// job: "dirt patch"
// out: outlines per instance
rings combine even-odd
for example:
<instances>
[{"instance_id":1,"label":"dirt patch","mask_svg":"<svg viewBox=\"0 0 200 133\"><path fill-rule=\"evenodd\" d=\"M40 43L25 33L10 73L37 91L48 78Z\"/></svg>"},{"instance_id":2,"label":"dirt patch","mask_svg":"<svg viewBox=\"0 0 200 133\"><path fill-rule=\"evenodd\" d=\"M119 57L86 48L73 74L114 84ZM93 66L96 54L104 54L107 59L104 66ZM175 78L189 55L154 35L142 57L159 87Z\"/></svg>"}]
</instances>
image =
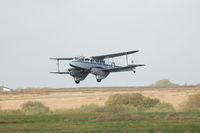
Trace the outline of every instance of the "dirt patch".
<instances>
[{"instance_id":1,"label":"dirt patch","mask_svg":"<svg viewBox=\"0 0 200 133\"><path fill-rule=\"evenodd\" d=\"M164 118L167 119L184 119L184 117L177 114L177 113L173 113L168 115Z\"/></svg>"}]
</instances>

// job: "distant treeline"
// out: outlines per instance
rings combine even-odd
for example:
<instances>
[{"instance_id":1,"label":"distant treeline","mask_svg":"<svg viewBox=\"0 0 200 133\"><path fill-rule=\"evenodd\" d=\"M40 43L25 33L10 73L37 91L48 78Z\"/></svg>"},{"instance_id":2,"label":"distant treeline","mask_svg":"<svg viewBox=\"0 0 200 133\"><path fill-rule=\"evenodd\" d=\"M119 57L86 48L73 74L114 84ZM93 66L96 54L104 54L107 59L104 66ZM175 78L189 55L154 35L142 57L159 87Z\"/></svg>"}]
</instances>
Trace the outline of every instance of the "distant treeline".
<instances>
[{"instance_id":1,"label":"distant treeline","mask_svg":"<svg viewBox=\"0 0 200 133\"><path fill-rule=\"evenodd\" d=\"M31 92L35 93L40 92L46 92L63 91L94 91L104 91L123 90L139 90L146 89L163 88L200 88L200 84L194 85L186 85L188 84L180 85L172 82L168 79L161 79L163 80L159 80L154 83L150 85L145 86L141 86L125 87L87 87L71 88L17 88L16 91L19 92Z\"/></svg>"}]
</instances>

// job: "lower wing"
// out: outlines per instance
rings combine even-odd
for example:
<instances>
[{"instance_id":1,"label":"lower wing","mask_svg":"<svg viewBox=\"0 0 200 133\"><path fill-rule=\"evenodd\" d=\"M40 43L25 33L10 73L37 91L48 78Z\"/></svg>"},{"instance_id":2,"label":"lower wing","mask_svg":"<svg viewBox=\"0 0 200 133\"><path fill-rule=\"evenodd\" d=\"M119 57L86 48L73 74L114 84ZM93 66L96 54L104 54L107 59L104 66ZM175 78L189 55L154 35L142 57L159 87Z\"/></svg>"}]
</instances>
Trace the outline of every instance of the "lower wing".
<instances>
[{"instance_id":1,"label":"lower wing","mask_svg":"<svg viewBox=\"0 0 200 133\"><path fill-rule=\"evenodd\" d=\"M56 74L69 74L69 72L51 72L49 73Z\"/></svg>"},{"instance_id":2,"label":"lower wing","mask_svg":"<svg viewBox=\"0 0 200 133\"><path fill-rule=\"evenodd\" d=\"M103 71L114 72L120 72L127 71L131 71L135 68L141 66L146 66L142 64L137 64L139 65L130 65L123 67L114 67L116 68L103 69Z\"/></svg>"}]
</instances>

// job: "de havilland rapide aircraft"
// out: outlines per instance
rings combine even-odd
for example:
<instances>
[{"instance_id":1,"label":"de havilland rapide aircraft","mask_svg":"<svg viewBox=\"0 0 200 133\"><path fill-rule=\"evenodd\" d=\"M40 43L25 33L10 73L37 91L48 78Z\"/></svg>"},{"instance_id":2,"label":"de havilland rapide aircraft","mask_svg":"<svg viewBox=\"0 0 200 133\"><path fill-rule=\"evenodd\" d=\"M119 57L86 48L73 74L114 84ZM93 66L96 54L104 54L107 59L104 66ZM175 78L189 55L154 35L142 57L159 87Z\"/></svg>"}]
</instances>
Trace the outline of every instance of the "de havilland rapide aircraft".
<instances>
[{"instance_id":1,"label":"de havilland rapide aircraft","mask_svg":"<svg viewBox=\"0 0 200 133\"><path fill-rule=\"evenodd\" d=\"M57 74L68 74L74 78L75 83L79 83L85 79L89 73L90 73L96 76L96 78L97 82L101 82L101 80L106 78L111 72L115 72L132 71L135 73L135 68L141 66L145 66L142 64L128 64L128 55L131 54L138 52L138 50L136 50L134 51L123 52L119 53L111 54L96 56L92 56L88 58L84 57L85 56L80 56L72 58L51 58L49 59L56 60L57 60L57 65L58 71L56 72L52 72L50 73ZM126 56L126 61L127 65L125 66L119 66L115 65L113 57L118 57L120 56ZM70 60L72 61L68 64L72 67L68 69L68 71L61 72L59 65L60 67L59 61L62 60ZM112 59L112 62L110 63L109 64L109 59ZM108 59L108 63L104 63L107 62L104 60Z\"/></svg>"}]
</instances>

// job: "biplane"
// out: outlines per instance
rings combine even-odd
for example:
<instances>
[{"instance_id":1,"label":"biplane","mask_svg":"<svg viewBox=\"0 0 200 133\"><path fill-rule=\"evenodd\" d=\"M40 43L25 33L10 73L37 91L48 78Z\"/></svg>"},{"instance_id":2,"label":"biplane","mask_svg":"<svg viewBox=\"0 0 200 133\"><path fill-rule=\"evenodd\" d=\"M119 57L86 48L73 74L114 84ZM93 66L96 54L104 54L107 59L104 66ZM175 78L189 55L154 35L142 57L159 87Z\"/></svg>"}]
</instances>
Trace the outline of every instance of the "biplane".
<instances>
[{"instance_id":1,"label":"biplane","mask_svg":"<svg viewBox=\"0 0 200 133\"><path fill-rule=\"evenodd\" d=\"M123 52L119 53L111 54L96 56L92 56L88 58L83 56L80 56L72 58L51 58L49 59L56 60L57 60L57 72L51 72L49 73L58 74L68 74L73 77L76 84L78 84L86 78L90 73L94 75L95 75L97 82L101 82L103 78L104 79L112 72L116 72L133 71L135 74L135 68L141 66L146 66L143 64L128 64L128 55L138 52L138 50L133 51ZM120 56L126 56L126 66L116 66L113 58ZM63 60L69 60L72 61L68 64L72 67L65 71L60 71L60 61L62 61ZM112 59L112 62L109 62L109 59ZM106 59L108 59L108 63L106 63Z\"/></svg>"}]
</instances>

